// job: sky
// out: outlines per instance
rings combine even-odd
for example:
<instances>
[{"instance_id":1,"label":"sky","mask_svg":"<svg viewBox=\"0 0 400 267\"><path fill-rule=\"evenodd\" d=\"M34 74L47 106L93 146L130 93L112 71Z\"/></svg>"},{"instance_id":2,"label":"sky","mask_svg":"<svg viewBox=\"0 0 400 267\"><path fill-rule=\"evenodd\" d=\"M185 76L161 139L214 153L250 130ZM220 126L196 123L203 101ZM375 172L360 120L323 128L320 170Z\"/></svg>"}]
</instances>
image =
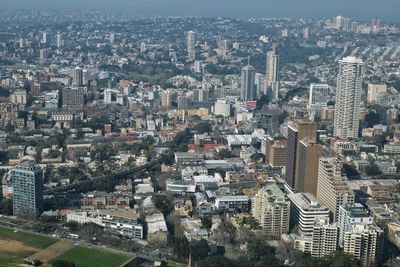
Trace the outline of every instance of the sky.
<instances>
[{"instance_id":1,"label":"sky","mask_svg":"<svg viewBox=\"0 0 400 267\"><path fill-rule=\"evenodd\" d=\"M400 22L400 0L0 0L0 8L22 8L31 9L54 10L66 9L75 10L98 10L121 11L130 11L134 14L148 16L198 16L215 17L222 16L238 18L247 18L251 17L258 18L262 17L287 18L314 18L327 17L339 15L347 16L355 19L366 20L376 17L389 22Z\"/></svg>"}]
</instances>

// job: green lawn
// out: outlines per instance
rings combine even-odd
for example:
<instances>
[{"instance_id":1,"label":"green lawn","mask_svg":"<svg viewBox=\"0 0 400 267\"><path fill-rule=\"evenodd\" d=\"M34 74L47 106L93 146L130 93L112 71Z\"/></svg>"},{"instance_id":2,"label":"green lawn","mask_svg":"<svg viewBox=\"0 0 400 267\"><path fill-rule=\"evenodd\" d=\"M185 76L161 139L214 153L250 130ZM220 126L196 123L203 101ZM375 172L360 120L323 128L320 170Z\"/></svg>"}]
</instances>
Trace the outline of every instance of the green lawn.
<instances>
[{"instance_id":1,"label":"green lawn","mask_svg":"<svg viewBox=\"0 0 400 267\"><path fill-rule=\"evenodd\" d=\"M5 267L18 266L18 264L22 263L25 258L30 256L37 252L33 250L40 250L45 248L58 241L58 240L51 238L43 236L19 231L15 232L9 229L0 227L0 241L11 240L20 241L25 245L32 248L32 249L24 251L24 250L7 251L2 251L0 247L0 267Z\"/></svg>"},{"instance_id":2,"label":"green lawn","mask_svg":"<svg viewBox=\"0 0 400 267\"><path fill-rule=\"evenodd\" d=\"M54 260L64 260L72 262L78 267L119 267L133 257L123 254L119 254L105 250L81 246L75 246L75 247L66 252L61 256Z\"/></svg>"}]
</instances>

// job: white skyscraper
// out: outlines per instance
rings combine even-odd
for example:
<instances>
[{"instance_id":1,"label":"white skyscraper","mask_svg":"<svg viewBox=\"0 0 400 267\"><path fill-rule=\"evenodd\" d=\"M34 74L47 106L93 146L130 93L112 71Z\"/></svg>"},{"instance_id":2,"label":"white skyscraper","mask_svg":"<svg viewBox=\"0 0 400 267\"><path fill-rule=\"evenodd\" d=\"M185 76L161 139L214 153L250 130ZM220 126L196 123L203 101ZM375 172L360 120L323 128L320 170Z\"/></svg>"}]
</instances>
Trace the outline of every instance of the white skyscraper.
<instances>
[{"instance_id":1,"label":"white skyscraper","mask_svg":"<svg viewBox=\"0 0 400 267\"><path fill-rule=\"evenodd\" d=\"M195 59L195 54L196 56L195 50L196 36L195 32L191 31L190 31L188 32L187 33L187 46L188 60L190 61L194 61Z\"/></svg>"},{"instance_id":2,"label":"white skyscraper","mask_svg":"<svg viewBox=\"0 0 400 267\"><path fill-rule=\"evenodd\" d=\"M254 100L256 99L255 80L255 68L250 65L248 65L242 68L241 81L241 88L240 95L241 99L246 101L250 100Z\"/></svg>"},{"instance_id":3,"label":"white skyscraper","mask_svg":"<svg viewBox=\"0 0 400 267\"><path fill-rule=\"evenodd\" d=\"M269 95L270 95L272 99L278 99L279 95L279 56L276 52L275 46L273 49L274 50L267 53L266 70L266 84L264 90L264 94Z\"/></svg>"},{"instance_id":4,"label":"white skyscraper","mask_svg":"<svg viewBox=\"0 0 400 267\"><path fill-rule=\"evenodd\" d=\"M63 35L62 33L57 33L56 38L57 44L57 48L60 48L64 46L64 42Z\"/></svg>"},{"instance_id":5,"label":"white skyscraper","mask_svg":"<svg viewBox=\"0 0 400 267\"><path fill-rule=\"evenodd\" d=\"M362 68L363 64L362 60L354 57L346 57L339 61L339 72L337 78L336 100L334 126L334 136L342 138L358 138L359 122L359 109L361 101L362 79Z\"/></svg>"}]
</instances>

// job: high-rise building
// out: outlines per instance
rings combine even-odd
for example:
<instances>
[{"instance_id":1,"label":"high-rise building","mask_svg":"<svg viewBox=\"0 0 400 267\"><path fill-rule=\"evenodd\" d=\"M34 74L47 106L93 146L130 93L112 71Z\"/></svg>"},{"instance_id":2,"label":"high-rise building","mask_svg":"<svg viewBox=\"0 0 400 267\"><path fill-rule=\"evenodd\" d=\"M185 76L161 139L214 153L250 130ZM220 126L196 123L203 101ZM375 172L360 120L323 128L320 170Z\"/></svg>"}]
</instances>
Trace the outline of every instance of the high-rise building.
<instances>
[{"instance_id":1,"label":"high-rise building","mask_svg":"<svg viewBox=\"0 0 400 267\"><path fill-rule=\"evenodd\" d=\"M317 220L316 224L313 229L312 237L311 256L319 258L331 255L333 253L337 250L338 246L338 236L339 232L337 224L329 224L326 218L321 218L323 219Z\"/></svg>"},{"instance_id":2,"label":"high-rise building","mask_svg":"<svg viewBox=\"0 0 400 267\"><path fill-rule=\"evenodd\" d=\"M164 90L166 91L162 91L161 96L161 105L164 109L168 109L170 107L172 99L172 91L168 90Z\"/></svg>"},{"instance_id":3,"label":"high-rise building","mask_svg":"<svg viewBox=\"0 0 400 267\"><path fill-rule=\"evenodd\" d=\"M354 203L352 204L345 204L344 206L340 206L339 209L338 220L338 224L340 228L339 241L339 245L343 248L344 237L344 233L353 229L356 225L361 224L373 224L373 218L369 214L368 210L360 203Z\"/></svg>"},{"instance_id":4,"label":"high-rise building","mask_svg":"<svg viewBox=\"0 0 400 267\"><path fill-rule=\"evenodd\" d=\"M274 138L268 135L264 138L266 139L262 141L262 149L264 150L266 162L267 163L272 167L284 167L286 163L286 148L287 144L286 140L274 140Z\"/></svg>"},{"instance_id":5,"label":"high-rise building","mask_svg":"<svg viewBox=\"0 0 400 267\"><path fill-rule=\"evenodd\" d=\"M57 44L57 48L60 48L64 46L64 41L63 34L61 33L57 33L56 38Z\"/></svg>"},{"instance_id":6,"label":"high-rise building","mask_svg":"<svg viewBox=\"0 0 400 267\"><path fill-rule=\"evenodd\" d=\"M73 71L73 80L72 85L78 87L83 86L83 71L78 65Z\"/></svg>"},{"instance_id":7,"label":"high-rise building","mask_svg":"<svg viewBox=\"0 0 400 267\"><path fill-rule=\"evenodd\" d=\"M384 234L382 230L378 226L371 224L358 224L352 230L344 232L344 242L343 251L350 254L354 255L360 262L362 267L367 267L374 266L378 262L381 255L383 243Z\"/></svg>"},{"instance_id":8,"label":"high-rise building","mask_svg":"<svg viewBox=\"0 0 400 267\"><path fill-rule=\"evenodd\" d=\"M114 45L116 36L115 32L111 32L109 36L109 40L112 45L113 43Z\"/></svg>"},{"instance_id":9,"label":"high-rise building","mask_svg":"<svg viewBox=\"0 0 400 267\"><path fill-rule=\"evenodd\" d=\"M196 42L196 34L194 31L191 31L187 32L187 45L188 61L194 61L196 56L195 46Z\"/></svg>"},{"instance_id":10,"label":"high-rise building","mask_svg":"<svg viewBox=\"0 0 400 267\"><path fill-rule=\"evenodd\" d=\"M255 80L255 68L250 65L248 65L242 68L241 79L241 88L240 95L241 99L246 101L250 100L254 100L256 99Z\"/></svg>"},{"instance_id":11,"label":"high-rise building","mask_svg":"<svg viewBox=\"0 0 400 267\"><path fill-rule=\"evenodd\" d=\"M62 91L62 103L63 107L74 107L83 106L85 102L84 103L85 97L85 92L83 88L64 88Z\"/></svg>"},{"instance_id":12,"label":"high-rise building","mask_svg":"<svg viewBox=\"0 0 400 267\"><path fill-rule=\"evenodd\" d=\"M342 138L358 138L359 122L360 117L359 112L361 100L362 82L362 68L363 64L362 60L354 57L346 57L339 61L339 72L337 78L337 80L335 114L334 125L334 136Z\"/></svg>"},{"instance_id":13,"label":"high-rise building","mask_svg":"<svg viewBox=\"0 0 400 267\"><path fill-rule=\"evenodd\" d=\"M13 212L14 216L23 217L34 218L38 218L43 211L43 173L41 168L37 165L35 165L27 161L26 161L13 168L12 173L12 181L14 193L13 196Z\"/></svg>"},{"instance_id":14,"label":"high-rise building","mask_svg":"<svg viewBox=\"0 0 400 267\"><path fill-rule=\"evenodd\" d=\"M303 38L306 40L310 39L309 38L310 33L310 29L307 27L303 29Z\"/></svg>"},{"instance_id":15,"label":"high-rise building","mask_svg":"<svg viewBox=\"0 0 400 267\"><path fill-rule=\"evenodd\" d=\"M225 99L217 99L214 106L214 114L217 116L221 116L226 117L224 118L230 117L231 107L230 103Z\"/></svg>"},{"instance_id":16,"label":"high-rise building","mask_svg":"<svg viewBox=\"0 0 400 267\"><path fill-rule=\"evenodd\" d=\"M321 157L319 161L318 175L317 198L320 203L328 207L332 213L333 217L333 221L337 222L339 210L339 207L348 204L354 203L354 192L350 189L346 175L342 171L342 166L340 162L335 158L327 158Z\"/></svg>"},{"instance_id":17,"label":"high-rise building","mask_svg":"<svg viewBox=\"0 0 400 267\"><path fill-rule=\"evenodd\" d=\"M271 237L278 238L283 234L287 234L289 230L290 202L286 197L285 193L279 188L277 184L272 184L261 188L255 196L252 202L252 215L257 221L260 225L263 230L267 235Z\"/></svg>"},{"instance_id":18,"label":"high-rise building","mask_svg":"<svg viewBox=\"0 0 400 267\"><path fill-rule=\"evenodd\" d=\"M285 179L286 184L292 189L296 189L295 187L297 184L296 180L299 175L299 152L300 141L306 138L313 140L317 140L317 125L309 120L305 119L295 119L294 121L289 123L288 127L287 144L286 150Z\"/></svg>"},{"instance_id":19,"label":"high-rise building","mask_svg":"<svg viewBox=\"0 0 400 267\"><path fill-rule=\"evenodd\" d=\"M317 143L315 139L306 138L302 140L301 139L298 147L299 149L298 153L299 153L298 159L297 172L296 170L297 177L295 177L295 190L298 192L307 192L316 195L317 193L318 175L318 171L319 159L321 156L322 146Z\"/></svg>"},{"instance_id":20,"label":"high-rise building","mask_svg":"<svg viewBox=\"0 0 400 267\"><path fill-rule=\"evenodd\" d=\"M279 56L276 52L276 48L274 46L273 50L267 53L266 68L266 82L264 90L264 94L271 97L273 99L277 100L279 97Z\"/></svg>"},{"instance_id":21,"label":"high-rise building","mask_svg":"<svg viewBox=\"0 0 400 267\"><path fill-rule=\"evenodd\" d=\"M318 84L312 83L311 85L310 83L310 88L309 103L308 108L313 109L319 109L327 106L327 104L331 97L332 93L330 86L327 84Z\"/></svg>"},{"instance_id":22,"label":"high-rise building","mask_svg":"<svg viewBox=\"0 0 400 267\"><path fill-rule=\"evenodd\" d=\"M387 91L387 85L385 84L368 84L367 101L367 102L371 103L373 102L377 102L378 98L378 95Z\"/></svg>"},{"instance_id":23,"label":"high-rise building","mask_svg":"<svg viewBox=\"0 0 400 267\"><path fill-rule=\"evenodd\" d=\"M329 223L330 213L329 209L325 206L321 205L313 194L307 193L296 193L294 194L289 194L288 196L291 201L291 208L290 217L291 225L293 226L297 225L299 234L305 236L312 236L314 227L317 221L321 219L326 219Z\"/></svg>"},{"instance_id":24,"label":"high-rise building","mask_svg":"<svg viewBox=\"0 0 400 267\"><path fill-rule=\"evenodd\" d=\"M42 39L42 43L46 46L44 47L48 47L51 46L52 42L52 34L48 32L43 32Z\"/></svg>"},{"instance_id":25,"label":"high-rise building","mask_svg":"<svg viewBox=\"0 0 400 267\"><path fill-rule=\"evenodd\" d=\"M185 95L179 95L177 99L177 103L178 109L186 109L188 106L188 97Z\"/></svg>"}]
</instances>

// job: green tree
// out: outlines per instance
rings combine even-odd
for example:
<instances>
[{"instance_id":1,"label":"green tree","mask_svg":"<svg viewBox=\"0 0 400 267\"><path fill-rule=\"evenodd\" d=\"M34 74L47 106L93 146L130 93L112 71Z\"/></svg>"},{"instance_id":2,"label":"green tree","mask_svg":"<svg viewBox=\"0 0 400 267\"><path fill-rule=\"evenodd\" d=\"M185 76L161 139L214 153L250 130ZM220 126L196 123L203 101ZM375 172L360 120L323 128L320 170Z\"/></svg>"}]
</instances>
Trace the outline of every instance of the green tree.
<instances>
[{"instance_id":1,"label":"green tree","mask_svg":"<svg viewBox=\"0 0 400 267\"><path fill-rule=\"evenodd\" d=\"M221 149L218 153L218 157L221 159L230 158L231 156L231 151L228 149Z\"/></svg>"},{"instance_id":2,"label":"green tree","mask_svg":"<svg viewBox=\"0 0 400 267\"><path fill-rule=\"evenodd\" d=\"M163 195L153 195L152 198L152 200L156 208L160 210L166 218L168 216L174 207L173 203L172 202L167 196Z\"/></svg>"},{"instance_id":3,"label":"green tree","mask_svg":"<svg viewBox=\"0 0 400 267\"><path fill-rule=\"evenodd\" d=\"M202 122L198 124L195 128L195 129L199 135L200 134L207 133L211 131L212 129L212 127L210 123L208 122Z\"/></svg>"},{"instance_id":4,"label":"green tree","mask_svg":"<svg viewBox=\"0 0 400 267\"><path fill-rule=\"evenodd\" d=\"M182 237L180 238L176 238L174 241L174 255L176 255L177 256L179 260L184 261L188 259L190 251L190 245L186 237Z\"/></svg>"},{"instance_id":5,"label":"green tree","mask_svg":"<svg viewBox=\"0 0 400 267\"><path fill-rule=\"evenodd\" d=\"M264 154L260 153L256 153L252 155L251 155L250 159L254 162L257 162L264 161Z\"/></svg>"},{"instance_id":6,"label":"green tree","mask_svg":"<svg viewBox=\"0 0 400 267\"><path fill-rule=\"evenodd\" d=\"M210 251L209 245L208 244L206 240L202 239L200 240L192 240L190 243L190 251L192 258L194 261L198 261L207 257Z\"/></svg>"},{"instance_id":7,"label":"green tree","mask_svg":"<svg viewBox=\"0 0 400 267\"><path fill-rule=\"evenodd\" d=\"M380 175L382 173L379 168L376 164L372 164L368 166L366 166L365 171L366 174L369 175Z\"/></svg>"}]
</instances>

